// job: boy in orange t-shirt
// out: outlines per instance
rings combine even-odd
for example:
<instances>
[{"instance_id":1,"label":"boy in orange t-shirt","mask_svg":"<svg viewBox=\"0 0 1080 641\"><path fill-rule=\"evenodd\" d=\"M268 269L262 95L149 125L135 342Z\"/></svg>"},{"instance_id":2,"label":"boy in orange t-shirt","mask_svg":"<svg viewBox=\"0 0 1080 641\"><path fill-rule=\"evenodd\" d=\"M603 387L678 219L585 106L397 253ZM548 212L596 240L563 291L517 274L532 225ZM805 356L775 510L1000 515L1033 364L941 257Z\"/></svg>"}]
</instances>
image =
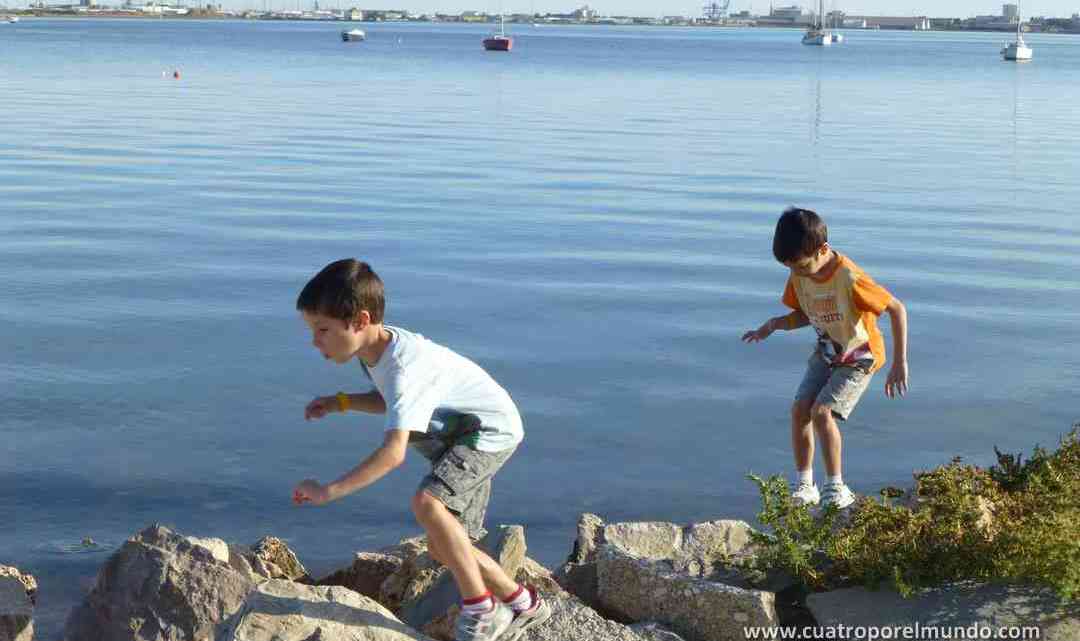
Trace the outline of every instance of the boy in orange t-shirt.
<instances>
[{"instance_id":1,"label":"boy in orange t-shirt","mask_svg":"<svg viewBox=\"0 0 1080 641\"><path fill-rule=\"evenodd\" d=\"M846 420L867 388L873 374L887 362L883 341L876 319L885 311L890 317L894 342L894 362L886 378L885 393L889 398L904 397L908 387L906 310L902 303L870 278L852 260L829 247L826 225L816 213L807 209L788 208L777 223L773 244L774 257L792 271L781 300L794 311L785 316L771 318L756 330L746 332L742 338L747 344L762 341L778 329L792 330L812 324L817 332L817 342L791 410L791 437L798 478L793 498L800 503L833 505L842 509L854 502L856 495L843 483L841 462L842 438L835 419ZM820 493L813 481L814 434L821 440L827 479Z\"/></svg>"}]
</instances>

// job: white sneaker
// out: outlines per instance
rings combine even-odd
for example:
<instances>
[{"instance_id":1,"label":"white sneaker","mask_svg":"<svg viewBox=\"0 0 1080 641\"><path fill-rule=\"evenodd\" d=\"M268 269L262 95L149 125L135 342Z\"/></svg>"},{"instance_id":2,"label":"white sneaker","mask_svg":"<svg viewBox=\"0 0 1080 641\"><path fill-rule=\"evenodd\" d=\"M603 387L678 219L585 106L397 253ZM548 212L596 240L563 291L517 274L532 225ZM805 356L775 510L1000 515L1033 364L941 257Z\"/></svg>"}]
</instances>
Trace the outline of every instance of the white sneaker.
<instances>
[{"instance_id":1,"label":"white sneaker","mask_svg":"<svg viewBox=\"0 0 1080 641\"><path fill-rule=\"evenodd\" d=\"M825 506L833 505L839 509L843 509L849 506L855 502L856 496L852 490L842 483L825 484L822 494L822 499Z\"/></svg>"},{"instance_id":2,"label":"white sneaker","mask_svg":"<svg viewBox=\"0 0 1080 641\"><path fill-rule=\"evenodd\" d=\"M514 618L512 610L496 600L494 610L481 614L471 615L463 611L459 614L456 624L455 641L494 641L504 634Z\"/></svg>"},{"instance_id":3,"label":"white sneaker","mask_svg":"<svg viewBox=\"0 0 1080 641\"><path fill-rule=\"evenodd\" d=\"M792 494L792 498L796 504L803 505L816 505L820 502L821 498L818 488L815 484L803 482L800 482L797 488Z\"/></svg>"}]
</instances>

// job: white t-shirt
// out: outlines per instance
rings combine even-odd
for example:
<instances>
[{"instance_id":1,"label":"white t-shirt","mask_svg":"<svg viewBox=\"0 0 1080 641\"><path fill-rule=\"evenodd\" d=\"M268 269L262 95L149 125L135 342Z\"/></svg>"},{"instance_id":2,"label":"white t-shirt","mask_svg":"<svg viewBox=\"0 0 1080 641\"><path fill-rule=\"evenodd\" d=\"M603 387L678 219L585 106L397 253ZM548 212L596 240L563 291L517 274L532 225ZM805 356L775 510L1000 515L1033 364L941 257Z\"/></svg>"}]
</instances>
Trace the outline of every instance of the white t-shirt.
<instances>
[{"instance_id":1,"label":"white t-shirt","mask_svg":"<svg viewBox=\"0 0 1080 641\"><path fill-rule=\"evenodd\" d=\"M398 429L425 433L439 431L444 416L455 413L476 415L486 429L480 435L475 449L488 452L502 451L518 445L523 438L523 424L517 408L508 393L488 374L474 362L418 334L394 327L384 326L393 338L375 366L362 365L386 403L386 431Z\"/></svg>"}]
</instances>

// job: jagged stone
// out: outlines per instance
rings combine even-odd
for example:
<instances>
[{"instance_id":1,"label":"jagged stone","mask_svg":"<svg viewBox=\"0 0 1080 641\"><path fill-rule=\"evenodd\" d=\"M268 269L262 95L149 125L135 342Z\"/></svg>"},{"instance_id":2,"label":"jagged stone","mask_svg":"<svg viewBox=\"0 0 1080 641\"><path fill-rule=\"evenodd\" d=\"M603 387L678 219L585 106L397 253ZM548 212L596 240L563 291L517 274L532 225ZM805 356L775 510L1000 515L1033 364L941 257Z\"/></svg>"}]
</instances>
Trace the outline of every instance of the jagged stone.
<instances>
[{"instance_id":1,"label":"jagged stone","mask_svg":"<svg viewBox=\"0 0 1080 641\"><path fill-rule=\"evenodd\" d=\"M924 630L931 626L952 630L958 628L969 629L987 627L997 634L999 628L1013 626L1039 626L1041 641L1077 641L1080 637L1080 604L1063 605L1060 599L1049 589L1028 586L959 582L942 587L923 590L907 600L890 588L874 591L859 587L809 595L806 605L820 626L875 626L879 628L918 625ZM855 635L851 641L860 641Z\"/></svg>"},{"instance_id":2,"label":"jagged stone","mask_svg":"<svg viewBox=\"0 0 1080 641\"><path fill-rule=\"evenodd\" d=\"M307 571L292 550L282 541L276 537L268 536L261 539L251 547L252 555L251 563L255 572L269 579L283 579L307 583L311 581Z\"/></svg>"},{"instance_id":3,"label":"jagged stone","mask_svg":"<svg viewBox=\"0 0 1080 641\"><path fill-rule=\"evenodd\" d=\"M745 626L772 626L777 624L774 593L745 589L696 577L682 571L675 570L669 561L640 558L630 555L613 544L605 544L596 554L599 600L603 608L622 619L635 622L654 621L664 624L689 641L743 641Z\"/></svg>"},{"instance_id":4,"label":"jagged stone","mask_svg":"<svg viewBox=\"0 0 1080 641\"><path fill-rule=\"evenodd\" d=\"M32 575L22 573L16 568L9 566L0 566L0 641L31 641L34 635L33 624L33 598L37 588L36 581Z\"/></svg>"},{"instance_id":5,"label":"jagged stone","mask_svg":"<svg viewBox=\"0 0 1080 641\"><path fill-rule=\"evenodd\" d=\"M646 641L684 641L679 635L659 624L655 623L637 623L628 627Z\"/></svg>"},{"instance_id":6,"label":"jagged stone","mask_svg":"<svg viewBox=\"0 0 1080 641\"><path fill-rule=\"evenodd\" d=\"M144 530L128 541L108 559L99 572L93 589L80 606L72 611L65 628L65 639L72 641L194 641L211 638L215 626L235 611L254 587L254 581L221 557L231 554L227 545L217 539L198 539L180 535L159 524Z\"/></svg>"},{"instance_id":7,"label":"jagged stone","mask_svg":"<svg viewBox=\"0 0 1080 641\"><path fill-rule=\"evenodd\" d=\"M533 559L526 557L523 562L522 567L514 578L520 584L534 587L543 594L557 594L565 592L555 579L551 571Z\"/></svg>"},{"instance_id":8,"label":"jagged stone","mask_svg":"<svg viewBox=\"0 0 1080 641\"><path fill-rule=\"evenodd\" d=\"M635 522L606 524L595 514L582 514L578 524L578 537L567 561L554 575L555 579L565 589L607 616L615 614L606 610L598 591L599 587L596 566L597 552L605 546L613 546L637 558L668 562L672 570L700 578L745 582L731 566L730 562L753 553L751 541L752 528L741 520L719 520L684 526L666 522Z\"/></svg>"},{"instance_id":9,"label":"jagged stone","mask_svg":"<svg viewBox=\"0 0 1080 641\"><path fill-rule=\"evenodd\" d=\"M378 601L397 615L400 615L402 604L418 597L422 594L447 570L429 555L424 537L414 537L402 541L397 545L381 550L381 553L399 558L402 562L394 572L386 578L380 587Z\"/></svg>"},{"instance_id":10,"label":"jagged stone","mask_svg":"<svg viewBox=\"0 0 1080 641\"><path fill-rule=\"evenodd\" d=\"M430 641L430 638L405 625L383 606L372 599L339 586L311 586L280 579L272 579L262 583L248 595L237 612L219 626L215 641L415 641Z\"/></svg>"},{"instance_id":11,"label":"jagged stone","mask_svg":"<svg viewBox=\"0 0 1080 641\"><path fill-rule=\"evenodd\" d=\"M552 616L547 622L528 630L519 641L643 641L651 638L635 631L627 625L606 619L594 610L572 595L563 592L559 594L546 596L552 609Z\"/></svg>"},{"instance_id":12,"label":"jagged stone","mask_svg":"<svg viewBox=\"0 0 1080 641\"><path fill-rule=\"evenodd\" d=\"M400 569L404 562L403 558L389 554L374 552L357 552L355 556L353 562L349 567L338 570L327 576L316 581L316 585L336 585L346 587L361 594L377 600L381 597L381 587L387 579Z\"/></svg>"}]
</instances>

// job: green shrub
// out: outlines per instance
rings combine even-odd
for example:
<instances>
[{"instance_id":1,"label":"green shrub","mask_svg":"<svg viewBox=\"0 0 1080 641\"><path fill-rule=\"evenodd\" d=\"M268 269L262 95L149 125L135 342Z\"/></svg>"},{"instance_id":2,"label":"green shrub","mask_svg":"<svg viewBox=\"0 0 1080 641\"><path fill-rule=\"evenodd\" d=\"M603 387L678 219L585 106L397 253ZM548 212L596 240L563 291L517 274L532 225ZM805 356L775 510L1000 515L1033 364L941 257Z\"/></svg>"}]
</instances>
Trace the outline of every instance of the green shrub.
<instances>
[{"instance_id":1,"label":"green shrub","mask_svg":"<svg viewBox=\"0 0 1080 641\"><path fill-rule=\"evenodd\" d=\"M787 482L776 476L766 479L751 475L762 496L762 508L758 518L768 531L754 536L761 552L746 567L760 572L775 568L789 572L810 589L824 589L856 582L873 588L885 583L907 596L919 589L962 579L1020 581L1052 586L1064 599L1080 599L1080 424L1062 440L1059 448L1051 453L1038 447L1029 459L997 452L998 463L987 470L964 464L958 459L931 471L916 473L913 491L894 503L897 493L887 488L880 499L861 498L841 520L834 510L823 510L816 518L808 508L793 504Z\"/></svg>"}]
</instances>

